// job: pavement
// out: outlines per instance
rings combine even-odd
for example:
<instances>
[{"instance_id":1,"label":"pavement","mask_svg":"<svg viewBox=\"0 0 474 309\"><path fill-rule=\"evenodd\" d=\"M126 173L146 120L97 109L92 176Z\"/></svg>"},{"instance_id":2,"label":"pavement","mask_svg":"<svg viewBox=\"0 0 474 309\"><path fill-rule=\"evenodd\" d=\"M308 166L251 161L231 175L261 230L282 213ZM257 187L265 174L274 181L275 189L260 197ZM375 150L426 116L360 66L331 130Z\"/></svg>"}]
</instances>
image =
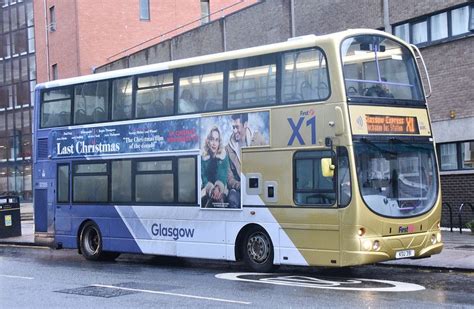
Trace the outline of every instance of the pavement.
<instances>
[{"instance_id":1,"label":"pavement","mask_svg":"<svg viewBox=\"0 0 474 309\"><path fill-rule=\"evenodd\" d=\"M434 255L429 258L419 259L403 259L384 262L379 264L391 266L392 265L396 266L429 268L455 270L468 271L474 272L474 235L470 230L464 229L462 235L457 228L452 233L449 229L442 228L442 237L444 245L444 249L440 254ZM34 241L34 220L33 205L30 203L22 203L20 208L21 216L21 225L22 235L17 237L0 238L0 245L33 246L37 246Z\"/></svg>"}]
</instances>

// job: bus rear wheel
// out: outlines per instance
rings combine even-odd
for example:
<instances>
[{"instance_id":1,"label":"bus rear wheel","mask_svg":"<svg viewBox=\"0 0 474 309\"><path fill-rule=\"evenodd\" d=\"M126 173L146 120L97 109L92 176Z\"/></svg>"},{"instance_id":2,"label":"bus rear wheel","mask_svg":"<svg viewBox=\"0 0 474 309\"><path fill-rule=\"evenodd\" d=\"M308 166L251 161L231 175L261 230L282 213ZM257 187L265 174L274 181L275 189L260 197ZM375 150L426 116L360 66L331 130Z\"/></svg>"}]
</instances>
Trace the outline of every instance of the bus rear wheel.
<instances>
[{"instance_id":1,"label":"bus rear wheel","mask_svg":"<svg viewBox=\"0 0 474 309\"><path fill-rule=\"evenodd\" d=\"M263 229L259 228L251 228L246 234L242 248L243 252L243 259L247 266L254 271L259 272L271 272L274 268L273 262L274 256L274 252L273 245L269 236Z\"/></svg>"},{"instance_id":2,"label":"bus rear wheel","mask_svg":"<svg viewBox=\"0 0 474 309\"><path fill-rule=\"evenodd\" d=\"M114 252L107 252L103 251L103 247L102 236L99 228L95 222L89 221L84 226L81 231L79 240L81 252L84 257L88 260L94 261L107 260L114 260L121 254Z\"/></svg>"}]
</instances>

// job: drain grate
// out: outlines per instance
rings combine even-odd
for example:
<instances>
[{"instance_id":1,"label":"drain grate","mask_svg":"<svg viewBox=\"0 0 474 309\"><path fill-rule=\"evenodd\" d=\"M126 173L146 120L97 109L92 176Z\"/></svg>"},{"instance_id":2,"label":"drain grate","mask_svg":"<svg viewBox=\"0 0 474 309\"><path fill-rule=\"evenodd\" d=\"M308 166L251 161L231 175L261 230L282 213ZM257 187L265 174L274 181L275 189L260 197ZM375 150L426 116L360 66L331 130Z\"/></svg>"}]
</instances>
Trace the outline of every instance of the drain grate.
<instances>
[{"instance_id":1,"label":"drain grate","mask_svg":"<svg viewBox=\"0 0 474 309\"><path fill-rule=\"evenodd\" d=\"M68 294L72 294L84 296L92 296L96 297L109 298L138 293L137 291L132 291L117 289L103 287L91 286L82 287L71 289L67 289L56 291L55 292Z\"/></svg>"}]
</instances>

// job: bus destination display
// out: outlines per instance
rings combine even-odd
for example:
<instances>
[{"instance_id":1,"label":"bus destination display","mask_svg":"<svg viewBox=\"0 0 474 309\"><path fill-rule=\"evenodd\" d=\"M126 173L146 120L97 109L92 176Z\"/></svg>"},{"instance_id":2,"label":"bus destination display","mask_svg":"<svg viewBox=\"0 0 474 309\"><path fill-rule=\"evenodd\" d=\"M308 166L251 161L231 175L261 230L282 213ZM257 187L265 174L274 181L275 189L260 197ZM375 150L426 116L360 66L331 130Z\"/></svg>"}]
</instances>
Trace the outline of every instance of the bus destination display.
<instances>
[{"instance_id":1,"label":"bus destination display","mask_svg":"<svg viewBox=\"0 0 474 309\"><path fill-rule=\"evenodd\" d=\"M366 120L368 133L377 133L400 134L419 134L418 126L416 117L406 116L398 116L376 115L366 115Z\"/></svg>"}]
</instances>

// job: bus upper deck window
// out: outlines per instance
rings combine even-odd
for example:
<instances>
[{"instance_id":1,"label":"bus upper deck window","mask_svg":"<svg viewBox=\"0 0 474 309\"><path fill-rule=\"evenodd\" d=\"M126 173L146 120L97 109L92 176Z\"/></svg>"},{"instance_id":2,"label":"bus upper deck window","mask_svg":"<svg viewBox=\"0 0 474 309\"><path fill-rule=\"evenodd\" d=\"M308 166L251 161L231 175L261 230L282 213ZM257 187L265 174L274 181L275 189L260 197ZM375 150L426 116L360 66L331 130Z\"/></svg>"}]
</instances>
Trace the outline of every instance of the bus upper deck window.
<instances>
[{"instance_id":1,"label":"bus upper deck window","mask_svg":"<svg viewBox=\"0 0 474 309\"><path fill-rule=\"evenodd\" d=\"M191 76L181 77L179 81L178 113L183 114L207 111L213 111L222 109L223 103L223 93L224 75L221 71L216 73L204 74Z\"/></svg>"},{"instance_id":2,"label":"bus upper deck window","mask_svg":"<svg viewBox=\"0 0 474 309\"><path fill-rule=\"evenodd\" d=\"M415 60L409 49L401 43L383 36L375 35L359 35L361 36L350 37L343 41L341 48L346 92L347 96L351 102L366 102L370 100L393 102L398 100L424 102L422 94L421 83L417 69Z\"/></svg>"},{"instance_id":3,"label":"bus upper deck window","mask_svg":"<svg viewBox=\"0 0 474 309\"><path fill-rule=\"evenodd\" d=\"M174 94L173 73L160 73L162 74L139 77L137 81L138 88L136 94L136 117L140 118L162 116L170 115L173 114L174 108Z\"/></svg>"},{"instance_id":4,"label":"bus upper deck window","mask_svg":"<svg viewBox=\"0 0 474 309\"><path fill-rule=\"evenodd\" d=\"M132 77L127 78L119 79L113 81L112 86L112 120L117 120L132 119Z\"/></svg>"},{"instance_id":5,"label":"bus upper deck window","mask_svg":"<svg viewBox=\"0 0 474 309\"><path fill-rule=\"evenodd\" d=\"M282 90L282 102L310 101L309 100L319 101L327 99L330 93L329 84L328 72L325 55L319 49L309 49L286 53L283 57Z\"/></svg>"},{"instance_id":6,"label":"bus upper deck window","mask_svg":"<svg viewBox=\"0 0 474 309\"><path fill-rule=\"evenodd\" d=\"M41 109L41 120L40 122L41 128L45 128L59 126L65 126L71 124L71 111L72 103L70 91L67 87L66 89L59 89L51 90L43 92L42 98Z\"/></svg>"},{"instance_id":7,"label":"bus upper deck window","mask_svg":"<svg viewBox=\"0 0 474 309\"><path fill-rule=\"evenodd\" d=\"M106 121L108 117L109 87L109 81L102 81L98 82L84 84L75 86L74 91L74 124L82 124Z\"/></svg>"}]
</instances>

